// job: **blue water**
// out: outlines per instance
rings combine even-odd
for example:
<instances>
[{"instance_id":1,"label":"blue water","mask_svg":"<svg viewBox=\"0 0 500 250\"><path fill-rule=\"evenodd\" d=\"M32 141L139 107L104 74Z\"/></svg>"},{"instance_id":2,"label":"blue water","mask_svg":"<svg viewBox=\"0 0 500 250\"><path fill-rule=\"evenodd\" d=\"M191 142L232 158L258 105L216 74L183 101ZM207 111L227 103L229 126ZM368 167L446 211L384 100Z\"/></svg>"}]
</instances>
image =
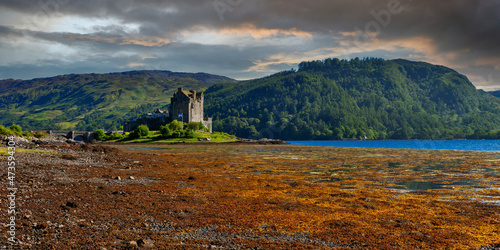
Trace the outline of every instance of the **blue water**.
<instances>
[{"instance_id":1,"label":"blue water","mask_svg":"<svg viewBox=\"0 0 500 250\"><path fill-rule=\"evenodd\" d=\"M380 141L372 140L365 140L361 141L287 141L293 145L308 146L317 146L340 147L354 147L377 148L394 148L417 149L426 149L449 150L485 151L500 152L500 140L393 140L384 140Z\"/></svg>"}]
</instances>

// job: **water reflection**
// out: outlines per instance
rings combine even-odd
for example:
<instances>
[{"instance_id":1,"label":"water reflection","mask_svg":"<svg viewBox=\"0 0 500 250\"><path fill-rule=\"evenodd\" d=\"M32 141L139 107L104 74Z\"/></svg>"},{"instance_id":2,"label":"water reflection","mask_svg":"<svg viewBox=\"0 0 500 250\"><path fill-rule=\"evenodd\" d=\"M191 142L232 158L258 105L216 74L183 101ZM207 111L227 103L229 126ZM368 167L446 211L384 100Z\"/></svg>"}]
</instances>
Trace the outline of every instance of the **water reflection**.
<instances>
[{"instance_id":1,"label":"water reflection","mask_svg":"<svg viewBox=\"0 0 500 250\"><path fill-rule=\"evenodd\" d=\"M439 182L429 181L406 181L404 182L400 182L395 184L399 186L390 187L388 188L395 189L401 189L419 191L425 191L435 189L452 189L457 186L464 187L477 185L477 183L468 181L461 181L455 182L443 181Z\"/></svg>"}]
</instances>

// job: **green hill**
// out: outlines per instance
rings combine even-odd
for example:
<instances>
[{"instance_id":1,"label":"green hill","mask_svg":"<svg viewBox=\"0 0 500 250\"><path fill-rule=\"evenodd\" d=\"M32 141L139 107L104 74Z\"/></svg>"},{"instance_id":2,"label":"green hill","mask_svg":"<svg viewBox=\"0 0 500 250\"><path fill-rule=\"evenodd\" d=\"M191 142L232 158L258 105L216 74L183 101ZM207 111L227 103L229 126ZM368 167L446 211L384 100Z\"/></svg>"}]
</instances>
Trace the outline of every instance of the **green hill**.
<instances>
[{"instance_id":1,"label":"green hill","mask_svg":"<svg viewBox=\"0 0 500 250\"><path fill-rule=\"evenodd\" d=\"M487 92L490 94L496 97L499 97L500 99L500 90L496 90L498 91L493 91Z\"/></svg>"},{"instance_id":2,"label":"green hill","mask_svg":"<svg viewBox=\"0 0 500 250\"><path fill-rule=\"evenodd\" d=\"M62 129L95 130L99 128L110 129L115 129L122 125L124 120L132 119L156 108L165 108L170 102L170 96L180 87L202 91L216 83L229 82L237 82L231 78L203 73L179 73L167 71L133 71L129 72L104 74L75 74L29 80L0 80L0 124L6 125L15 124L21 125L25 130Z\"/></svg>"},{"instance_id":3,"label":"green hill","mask_svg":"<svg viewBox=\"0 0 500 250\"><path fill-rule=\"evenodd\" d=\"M348 60L329 59L322 61L302 62L297 71L285 71L264 78L247 81L239 84L216 84L206 91L205 112L214 117L214 130L227 132L242 137L261 137L285 139L301 139L310 140L360 138L366 136L370 139L395 139L500 138L500 106L497 98L476 89L466 77L449 68L425 63L402 60L362 59Z\"/></svg>"}]
</instances>

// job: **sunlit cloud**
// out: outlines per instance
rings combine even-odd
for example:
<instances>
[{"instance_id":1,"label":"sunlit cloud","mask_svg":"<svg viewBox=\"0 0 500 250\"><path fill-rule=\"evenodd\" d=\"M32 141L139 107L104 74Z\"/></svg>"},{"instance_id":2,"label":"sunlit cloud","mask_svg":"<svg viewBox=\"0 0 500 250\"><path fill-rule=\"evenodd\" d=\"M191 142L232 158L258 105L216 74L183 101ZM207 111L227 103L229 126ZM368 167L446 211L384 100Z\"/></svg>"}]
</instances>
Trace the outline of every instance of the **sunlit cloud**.
<instances>
[{"instance_id":1,"label":"sunlit cloud","mask_svg":"<svg viewBox=\"0 0 500 250\"><path fill-rule=\"evenodd\" d=\"M217 33L224 35L237 36L249 36L256 39L262 39L268 37L274 36L281 35L293 36L303 38L312 38L312 34L308 32L297 30L297 28L283 29L271 29L257 28L255 25L246 23L248 24L243 24L237 27L228 28L224 28L220 29Z\"/></svg>"},{"instance_id":2,"label":"sunlit cloud","mask_svg":"<svg viewBox=\"0 0 500 250\"><path fill-rule=\"evenodd\" d=\"M147 47L160 47L168 44L172 41L170 39L162 38L150 38L130 37L125 37L117 44L124 45L137 45Z\"/></svg>"}]
</instances>

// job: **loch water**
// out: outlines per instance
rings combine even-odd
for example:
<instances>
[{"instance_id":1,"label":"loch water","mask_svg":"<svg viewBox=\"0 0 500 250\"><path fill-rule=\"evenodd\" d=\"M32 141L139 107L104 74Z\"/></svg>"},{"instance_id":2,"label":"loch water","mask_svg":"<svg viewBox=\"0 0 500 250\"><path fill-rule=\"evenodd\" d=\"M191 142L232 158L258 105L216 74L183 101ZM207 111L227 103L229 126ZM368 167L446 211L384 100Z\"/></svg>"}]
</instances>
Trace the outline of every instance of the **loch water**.
<instances>
[{"instance_id":1,"label":"loch water","mask_svg":"<svg viewBox=\"0 0 500 250\"><path fill-rule=\"evenodd\" d=\"M378 148L393 148L416 149L452 150L479 151L500 152L500 140L361 140L357 141L286 141L292 145L305 146L339 147Z\"/></svg>"}]
</instances>

